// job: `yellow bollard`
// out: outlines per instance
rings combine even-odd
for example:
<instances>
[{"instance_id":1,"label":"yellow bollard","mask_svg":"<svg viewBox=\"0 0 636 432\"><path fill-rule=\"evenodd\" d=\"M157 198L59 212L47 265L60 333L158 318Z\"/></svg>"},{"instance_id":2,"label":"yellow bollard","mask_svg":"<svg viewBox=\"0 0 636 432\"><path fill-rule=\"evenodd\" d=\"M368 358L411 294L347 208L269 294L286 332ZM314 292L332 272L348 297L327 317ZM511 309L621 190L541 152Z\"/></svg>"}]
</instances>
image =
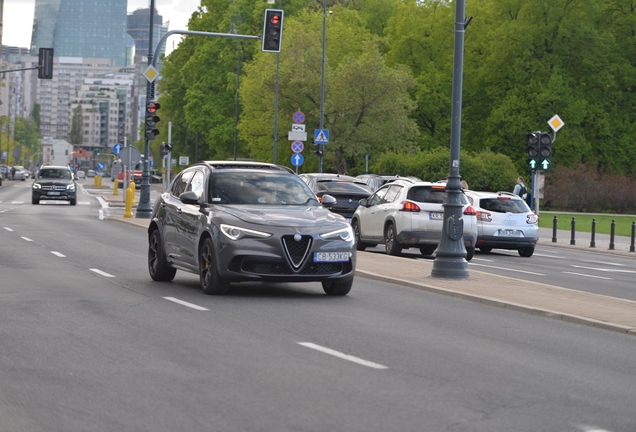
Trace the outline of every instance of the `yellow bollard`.
<instances>
[{"instance_id":1,"label":"yellow bollard","mask_svg":"<svg viewBox=\"0 0 636 432\"><path fill-rule=\"evenodd\" d=\"M132 199L131 201L133 205L135 202L135 198L136 186L134 181L131 181L130 183L130 187L132 190Z\"/></svg>"},{"instance_id":2,"label":"yellow bollard","mask_svg":"<svg viewBox=\"0 0 636 432\"><path fill-rule=\"evenodd\" d=\"M94 186L97 186L98 182L97 175L94 175Z\"/></svg>"},{"instance_id":3,"label":"yellow bollard","mask_svg":"<svg viewBox=\"0 0 636 432\"><path fill-rule=\"evenodd\" d=\"M113 195L118 195L118 183L119 185L118 179L115 179L114 182L113 191Z\"/></svg>"},{"instance_id":4,"label":"yellow bollard","mask_svg":"<svg viewBox=\"0 0 636 432\"><path fill-rule=\"evenodd\" d=\"M132 205L133 201L134 193L133 189L130 187L126 189L126 200L124 218L131 218L134 216L132 212Z\"/></svg>"},{"instance_id":5,"label":"yellow bollard","mask_svg":"<svg viewBox=\"0 0 636 432\"><path fill-rule=\"evenodd\" d=\"M98 176L97 177L97 187L101 189L102 187L102 176L100 175Z\"/></svg>"}]
</instances>

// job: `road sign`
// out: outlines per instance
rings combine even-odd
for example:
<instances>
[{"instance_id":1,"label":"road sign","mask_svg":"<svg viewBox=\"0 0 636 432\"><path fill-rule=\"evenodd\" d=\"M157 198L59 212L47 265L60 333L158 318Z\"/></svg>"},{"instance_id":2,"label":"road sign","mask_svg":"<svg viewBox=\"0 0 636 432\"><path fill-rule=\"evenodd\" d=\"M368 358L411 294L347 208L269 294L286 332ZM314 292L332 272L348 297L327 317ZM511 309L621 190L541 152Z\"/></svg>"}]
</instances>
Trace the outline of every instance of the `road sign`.
<instances>
[{"instance_id":1,"label":"road sign","mask_svg":"<svg viewBox=\"0 0 636 432\"><path fill-rule=\"evenodd\" d=\"M104 170L106 169L106 165L105 163L100 161L101 162L98 162L97 166L100 170Z\"/></svg>"},{"instance_id":2,"label":"road sign","mask_svg":"<svg viewBox=\"0 0 636 432\"><path fill-rule=\"evenodd\" d=\"M556 132L560 129L560 128L564 126L564 123L557 114L548 121L548 123L555 133Z\"/></svg>"},{"instance_id":3,"label":"road sign","mask_svg":"<svg viewBox=\"0 0 636 432\"><path fill-rule=\"evenodd\" d=\"M293 124L292 127L291 131L294 132L305 132L305 125L303 124Z\"/></svg>"},{"instance_id":4,"label":"road sign","mask_svg":"<svg viewBox=\"0 0 636 432\"><path fill-rule=\"evenodd\" d=\"M300 111L297 111L293 114L292 119L295 124L300 124L304 122L305 121L305 117L304 113Z\"/></svg>"},{"instance_id":5,"label":"road sign","mask_svg":"<svg viewBox=\"0 0 636 432\"><path fill-rule=\"evenodd\" d=\"M187 156L180 156L179 159L179 165L181 166L185 166L189 165L189 157Z\"/></svg>"},{"instance_id":6,"label":"road sign","mask_svg":"<svg viewBox=\"0 0 636 432\"><path fill-rule=\"evenodd\" d=\"M288 139L291 141L306 141L307 139L307 133L305 132L297 132L291 131L289 132L288 133Z\"/></svg>"},{"instance_id":7,"label":"road sign","mask_svg":"<svg viewBox=\"0 0 636 432\"><path fill-rule=\"evenodd\" d=\"M122 149L123 149L123 145L120 143L116 143L113 148L113 152L115 155L119 155L120 154Z\"/></svg>"},{"instance_id":8,"label":"road sign","mask_svg":"<svg viewBox=\"0 0 636 432\"><path fill-rule=\"evenodd\" d=\"M294 153L301 153L304 149L304 143L301 141L293 141L291 145L291 148Z\"/></svg>"},{"instance_id":9,"label":"road sign","mask_svg":"<svg viewBox=\"0 0 636 432\"><path fill-rule=\"evenodd\" d=\"M304 161L304 157L300 154L297 153L291 156L291 162L295 167L302 165Z\"/></svg>"},{"instance_id":10,"label":"road sign","mask_svg":"<svg viewBox=\"0 0 636 432\"><path fill-rule=\"evenodd\" d=\"M323 129L315 129L314 136L314 143L317 144L328 144L329 138L329 130Z\"/></svg>"},{"instance_id":11,"label":"road sign","mask_svg":"<svg viewBox=\"0 0 636 432\"><path fill-rule=\"evenodd\" d=\"M148 65L148 66L142 74L148 81L148 82L153 83L159 75L159 71L153 66L152 65Z\"/></svg>"},{"instance_id":12,"label":"road sign","mask_svg":"<svg viewBox=\"0 0 636 432\"><path fill-rule=\"evenodd\" d=\"M141 159L141 153L136 147L132 146L127 146L122 149L120 155L123 164L129 166L133 166L137 164Z\"/></svg>"}]
</instances>

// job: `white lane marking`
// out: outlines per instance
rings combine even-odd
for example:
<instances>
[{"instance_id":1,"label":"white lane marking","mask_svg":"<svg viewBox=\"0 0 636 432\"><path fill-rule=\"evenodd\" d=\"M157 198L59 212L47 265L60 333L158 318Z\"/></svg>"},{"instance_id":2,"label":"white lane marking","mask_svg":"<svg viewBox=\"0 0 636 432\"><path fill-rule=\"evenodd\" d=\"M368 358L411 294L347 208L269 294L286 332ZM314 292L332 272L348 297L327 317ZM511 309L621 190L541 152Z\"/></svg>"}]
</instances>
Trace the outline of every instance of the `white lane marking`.
<instances>
[{"instance_id":1,"label":"white lane marking","mask_svg":"<svg viewBox=\"0 0 636 432\"><path fill-rule=\"evenodd\" d=\"M508 268L499 267L480 264L470 262L467 264L474 266L478 266L496 269L514 272L516 272L535 275L544 276L545 276L545 274L527 271L519 270Z\"/></svg>"},{"instance_id":2,"label":"white lane marking","mask_svg":"<svg viewBox=\"0 0 636 432\"><path fill-rule=\"evenodd\" d=\"M108 273L102 271L98 269L88 269L91 271L98 274L103 276L106 277L115 277L115 276Z\"/></svg>"},{"instance_id":3,"label":"white lane marking","mask_svg":"<svg viewBox=\"0 0 636 432\"><path fill-rule=\"evenodd\" d=\"M621 273L636 273L636 271L625 270L615 269L607 269L592 267L573 265L572 266L572 267L577 268L606 272Z\"/></svg>"},{"instance_id":4,"label":"white lane marking","mask_svg":"<svg viewBox=\"0 0 636 432\"><path fill-rule=\"evenodd\" d=\"M600 428L596 426L578 425L577 428L585 432L612 432L608 430Z\"/></svg>"},{"instance_id":5,"label":"white lane marking","mask_svg":"<svg viewBox=\"0 0 636 432\"><path fill-rule=\"evenodd\" d=\"M585 274L578 273L572 272L563 272L564 274L568 274L581 276L585 277L596 278L601 279L610 280L613 278L606 277L596 276Z\"/></svg>"},{"instance_id":6,"label":"white lane marking","mask_svg":"<svg viewBox=\"0 0 636 432\"><path fill-rule=\"evenodd\" d=\"M581 262L586 262L591 263L608 265L619 266L624 266L624 264L615 263L599 261L588 260L584 260Z\"/></svg>"},{"instance_id":7,"label":"white lane marking","mask_svg":"<svg viewBox=\"0 0 636 432\"><path fill-rule=\"evenodd\" d=\"M33 242L33 240L29 238L25 237L20 237L26 241L31 242Z\"/></svg>"},{"instance_id":8,"label":"white lane marking","mask_svg":"<svg viewBox=\"0 0 636 432\"><path fill-rule=\"evenodd\" d=\"M53 251L51 251L51 253L59 257L66 257L66 256L59 252Z\"/></svg>"},{"instance_id":9,"label":"white lane marking","mask_svg":"<svg viewBox=\"0 0 636 432\"><path fill-rule=\"evenodd\" d=\"M10 204L24 204L24 201L14 201Z\"/></svg>"},{"instance_id":10,"label":"white lane marking","mask_svg":"<svg viewBox=\"0 0 636 432\"><path fill-rule=\"evenodd\" d=\"M549 255L537 253L536 252L532 255L536 256L547 257L549 258L564 259L564 257L558 256Z\"/></svg>"},{"instance_id":11,"label":"white lane marking","mask_svg":"<svg viewBox=\"0 0 636 432\"><path fill-rule=\"evenodd\" d=\"M386 366L372 362L353 356L342 353L322 346L307 342L298 342L298 344L339 358L359 364L369 367L377 369L389 369Z\"/></svg>"},{"instance_id":12,"label":"white lane marking","mask_svg":"<svg viewBox=\"0 0 636 432\"><path fill-rule=\"evenodd\" d=\"M204 311L208 311L209 309L187 302L177 299L173 297L164 297L164 299L183 305L192 308L196 310Z\"/></svg>"},{"instance_id":13,"label":"white lane marking","mask_svg":"<svg viewBox=\"0 0 636 432\"><path fill-rule=\"evenodd\" d=\"M494 262L494 260L490 259L479 258L477 257L473 257L473 260L475 260L489 262Z\"/></svg>"},{"instance_id":14,"label":"white lane marking","mask_svg":"<svg viewBox=\"0 0 636 432\"><path fill-rule=\"evenodd\" d=\"M13 232L14 230L8 227L3 227L4 229L10 232Z\"/></svg>"}]
</instances>

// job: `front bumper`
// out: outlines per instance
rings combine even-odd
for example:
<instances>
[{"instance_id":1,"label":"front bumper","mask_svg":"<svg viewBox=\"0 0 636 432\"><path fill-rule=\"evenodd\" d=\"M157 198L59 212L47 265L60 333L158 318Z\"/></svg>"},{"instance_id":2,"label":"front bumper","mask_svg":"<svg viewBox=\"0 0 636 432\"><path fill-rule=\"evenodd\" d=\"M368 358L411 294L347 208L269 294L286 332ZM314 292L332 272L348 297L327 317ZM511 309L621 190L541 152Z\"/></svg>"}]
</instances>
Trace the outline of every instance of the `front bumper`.
<instances>
[{"instance_id":1,"label":"front bumper","mask_svg":"<svg viewBox=\"0 0 636 432\"><path fill-rule=\"evenodd\" d=\"M70 201L76 199L76 191L49 191L33 190L32 194L32 198L36 200L65 200Z\"/></svg>"}]
</instances>

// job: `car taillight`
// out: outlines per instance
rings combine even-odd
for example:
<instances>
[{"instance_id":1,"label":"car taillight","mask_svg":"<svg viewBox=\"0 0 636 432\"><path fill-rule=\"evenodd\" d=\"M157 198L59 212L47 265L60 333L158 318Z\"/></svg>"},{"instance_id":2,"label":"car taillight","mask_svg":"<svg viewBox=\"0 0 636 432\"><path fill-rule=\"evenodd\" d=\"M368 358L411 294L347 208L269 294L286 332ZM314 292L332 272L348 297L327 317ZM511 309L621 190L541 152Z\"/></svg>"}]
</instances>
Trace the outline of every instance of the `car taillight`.
<instances>
[{"instance_id":1,"label":"car taillight","mask_svg":"<svg viewBox=\"0 0 636 432\"><path fill-rule=\"evenodd\" d=\"M480 212L476 212L476 216L478 221L490 222L492 221L490 213L482 211L478 211Z\"/></svg>"},{"instance_id":2,"label":"car taillight","mask_svg":"<svg viewBox=\"0 0 636 432\"><path fill-rule=\"evenodd\" d=\"M408 201L404 201L402 204L402 209L401 207L400 211L413 212L419 212L420 210L419 206L416 204L412 202Z\"/></svg>"},{"instance_id":3,"label":"car taillight","mask_svg":"<svg viewBox=\"0 0 636 432\"><path fill-rule=\"evenodd\" d=\"M534 224L539 222L539 216L535 214L531 214L527 216L527 218L526 222L529 224Z\"/></svg>"},{"instance_id":4,"label":"car taillight","mask_svg":"<svg viewBox=\"0 0 636 432\"><path fill-rule=\"evenodd\" d=\"M469 205L464 211L463 213L464 215L473 216L477 214L475 208Z\"/></svg>"}]
</instances>

